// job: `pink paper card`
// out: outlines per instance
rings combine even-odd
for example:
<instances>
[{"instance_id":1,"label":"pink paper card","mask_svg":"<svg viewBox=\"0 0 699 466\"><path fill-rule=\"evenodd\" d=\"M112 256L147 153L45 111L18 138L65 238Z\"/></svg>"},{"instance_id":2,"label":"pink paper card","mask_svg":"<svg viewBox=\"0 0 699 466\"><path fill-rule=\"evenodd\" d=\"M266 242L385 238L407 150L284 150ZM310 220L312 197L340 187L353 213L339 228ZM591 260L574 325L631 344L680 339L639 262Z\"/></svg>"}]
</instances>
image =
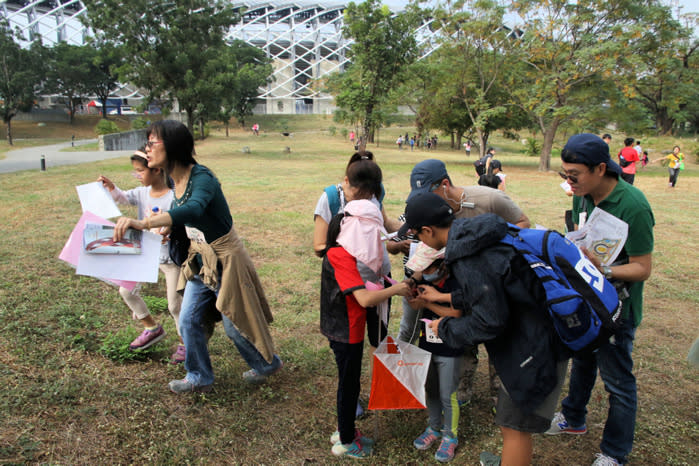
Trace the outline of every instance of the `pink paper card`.
<instances>
[{"instance_id":1,"label":"pink paper card","mask_svg":"<svg viewBox=\"0 0 699 466\"><path fill-rule=\"evenodd\" d=\"M82 245L83 230L86 222L98 223L105 225L114 225L114 223L104 219L86 210L81 217L72 232L64 247L59 255L59 259L66 262L75 268L77 267ZM138 282L112 279L99 278L113 285L123 287L131 291L134 289Z\"/></svg>"}]
</instances>

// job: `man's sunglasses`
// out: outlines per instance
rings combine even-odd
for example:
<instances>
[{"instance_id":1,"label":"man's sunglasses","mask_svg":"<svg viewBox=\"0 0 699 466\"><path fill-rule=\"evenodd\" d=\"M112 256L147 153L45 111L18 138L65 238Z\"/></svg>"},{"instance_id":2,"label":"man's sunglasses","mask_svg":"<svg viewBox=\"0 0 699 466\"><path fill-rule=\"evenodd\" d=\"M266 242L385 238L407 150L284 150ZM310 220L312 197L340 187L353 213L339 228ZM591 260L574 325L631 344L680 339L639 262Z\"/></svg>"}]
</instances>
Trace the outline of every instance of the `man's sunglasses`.
<instances>
[{"instance_id":1,"label":"man's sunglasses","mask_svg":"<svg viewBox=\"0 0 699 466\"><path fill-rule=\"evenodd\" d=\"M577 183L578 181L578 177L576 176L569 175L562 171L558 173L560 177L567 181L568 180L569 180L573 183Z\"/></svg>"}]
</instances>

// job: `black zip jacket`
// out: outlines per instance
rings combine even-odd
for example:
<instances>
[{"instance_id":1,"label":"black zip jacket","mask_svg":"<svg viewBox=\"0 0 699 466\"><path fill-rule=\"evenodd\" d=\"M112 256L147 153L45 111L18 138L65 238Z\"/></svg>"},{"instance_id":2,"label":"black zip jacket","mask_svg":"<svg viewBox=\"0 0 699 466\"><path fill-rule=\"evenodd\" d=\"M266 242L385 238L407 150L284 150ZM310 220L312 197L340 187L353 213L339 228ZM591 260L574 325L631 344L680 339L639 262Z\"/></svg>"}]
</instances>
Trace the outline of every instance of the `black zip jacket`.
<instances>
[{"instance_id":1,"label":"black zip jacket","mask_svg":"<svg viewBox=\"0 0 699 466\"><path fill-rule=\"evenodd\" d=\"M472 218L454 220L449 233L445 260L458 284L458 288L452 291L452 306L464 310L464 316L459 318L444 318L439 327L439 335L449 346L462 347L483 342L500 378L514 403L525 412L533 412L553 390L557 381L557 362L569 358L569 353L556 333L547 310L543 288L524 258L518 255L512 247L498 242L507 234L508 224L496 214L485 214Z\"/></svg>"}]
</instances>

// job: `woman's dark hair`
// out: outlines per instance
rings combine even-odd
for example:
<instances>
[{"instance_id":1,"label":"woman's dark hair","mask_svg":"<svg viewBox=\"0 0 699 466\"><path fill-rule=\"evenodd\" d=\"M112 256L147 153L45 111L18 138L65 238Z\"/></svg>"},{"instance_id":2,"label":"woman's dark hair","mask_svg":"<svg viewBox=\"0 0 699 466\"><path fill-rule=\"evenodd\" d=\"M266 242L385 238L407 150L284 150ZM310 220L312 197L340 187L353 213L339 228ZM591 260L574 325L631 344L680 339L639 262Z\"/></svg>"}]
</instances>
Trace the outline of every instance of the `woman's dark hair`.
<instances>
[{"instance_id":1,"label":"woman's dark hair","mask_svg":"<svg viewBox=\"0 0 699 466\"><path fill-rule=\"evenodd\" d=\"M501 179L497 175L491 174L484 174L479 177L478 184L482 186L490 187L491 188L498 189L499 184L501 183Z\"/></svg>"},{"instance_id":2,"label":"woman's dark hair","mask_svg":"<svg viewBox=\"0 0 699 466\"><path fill-rule=\"evenodd\" d=\"M493 152L494 151L496 150L492 147L490 147L488 148L486 153L489 154Z\"/></svg>"},{"instance_id":3,"label":"woman's dark hair","mask_svg":"<svg viewBox=\"0 0 699 466\"><path fill-rule=\"evenodd\" d=\"M634 138L625 138L624 143L625 146L632 146L634 144L635 140Z\"/></svg>"},{"instance_id":4,"label":"woman's dark hair","mask_svg":"<svg viewBox=\"0 0 699 466\"><path fill-rule=\"evenodd\" d=\"M372 160L364 159L351 164L348 168L346 174L350 186L357 189L357 199L371 199L373 195L378 199L381 195L382 172L379 166Z\"/></svg>"},{"instance_id":5,"label":"woman's dark hair","mask_svg":"<svg viewBox=\"0 0 699 466\"><path fill-rule=\"evenodd\" d=\"M148 138L152 135L156 136L163 142L167 157L167 164L166 169L167 173L171 173L175 165L179 165L186 166L197 163L194 157L194 140L192 134L184 124L174 120L161 120L153 123L149 128L147 132Z\"/></svg>"},{"instance_id":6,"label":"woman's dark hair","mask_svg":"<svg viewBox=\"0 0 699 466\"><path fill-rule=\"evenodd\" d=\"M333 216L328 226L327 234L326 239L326 248L322 251L321 256L325 256L327 252L330 248L338 246L337 242L337 238L340 232L341 228L341 223L345 216L345 213L340 213Z\"/></svg>"},{"instance_id":7,"label":"woman's dark hair","mask_svg":"<svg viewBox=\"0 0 699 466\"><path fill-rule=\"evenodd\" d=\"M345 174L347 175L347 173L351 165L358 161L365 160L369 160L373 161L374 157L373 153L369 151L358 151L353 154L349 160L347 165Z\"/></svg>"}]
</instances>

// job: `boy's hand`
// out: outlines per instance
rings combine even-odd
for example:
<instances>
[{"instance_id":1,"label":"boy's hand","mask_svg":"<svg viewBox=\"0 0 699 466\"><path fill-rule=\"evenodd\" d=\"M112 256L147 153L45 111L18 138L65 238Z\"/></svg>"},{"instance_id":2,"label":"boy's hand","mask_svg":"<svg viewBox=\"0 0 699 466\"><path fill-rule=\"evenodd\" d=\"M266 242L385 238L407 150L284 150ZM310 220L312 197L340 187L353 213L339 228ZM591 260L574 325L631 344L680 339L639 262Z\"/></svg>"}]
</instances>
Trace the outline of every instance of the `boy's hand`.
<instances>
[{"instance_id":1,"label":"boy's hand","mask_svg":"<svg viewBox=\"0 0 699 466\"><path fill-rule=\"evenodd\" d=\"M420 285L416 288L418 288L418 296L423 299L430 302L438 302L441 296L443 294L439 292L433 287L428 285Z\"/></svg>"},{"instance_id":2,"label":"boy's hand","mask_svg":"<svg viewBox=\"0 0 699 466\"><path fill-rule=\"evenodd\" d=\"M435 334L435 335L439 336L438 331L440 321L441 323L442 318L440 317L439 319L435 320L432 321L429 325L432 330Z\"/></svg>"},{"instance_id":3,"label":"boy's hand","mask_svg":"<svg viewBox=\"0 0 699 466\"><path fill-rule=\"evenodd\" d=\"M410 246L412 242L411 240L403 240L399 242L393 241L387 241L386 244L387 251L391 254L397 254L402 253L406 255L410 253Z\"/></svg>"},{"instance_id":4,"label":"boy's hand","mask_svg":"<svg viewBox=\"0 0 699 466\"><path fill-rule=\"evenodd\" d=\"M408 302L414 310L415 309L420 309L424 308L427 304L427 301L419 297L416 297L412 298L408 298Z\"/></svg>"}]
</instances>

